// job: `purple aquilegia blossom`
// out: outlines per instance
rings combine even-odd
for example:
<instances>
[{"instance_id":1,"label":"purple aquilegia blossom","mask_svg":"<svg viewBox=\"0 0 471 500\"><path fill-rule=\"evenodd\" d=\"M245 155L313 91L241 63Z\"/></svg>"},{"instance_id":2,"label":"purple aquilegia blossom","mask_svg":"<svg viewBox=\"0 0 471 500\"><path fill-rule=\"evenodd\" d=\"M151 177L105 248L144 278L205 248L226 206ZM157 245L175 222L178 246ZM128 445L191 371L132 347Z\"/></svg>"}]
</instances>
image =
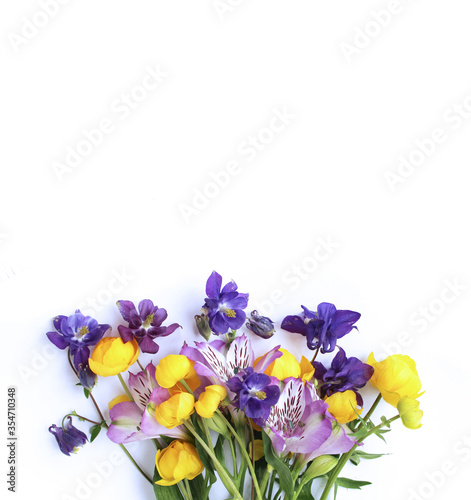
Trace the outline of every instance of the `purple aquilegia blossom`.
<instances>
[{"instance_id":1,"label":"purple aquilegia blossom","mask_svg":"<svg viewBox=\"0 0 471 500\"><path fill-rule=\"evenodd\" d=\"M88 360L90 356L90 351L89 346L93 346L102 338L104 334L112 326L105 324L100 324L94 319L89 316L85 316L77 309L74 315L68 316L58 315L53 320L53 325L57 332L48 332L46 335L53 344L60 349L70 348L70 352L74 358L74 364L77 371L80 365L88 366Z\"/></svg>"},{"instance_id":2,"label":"purple aquilegia blossom","mask_svg":"<svg viewBox=\"0 0 471 500\"><path fill-rule=\"evenodd\" d=\"M216 334L223 334L227 333L229 329L236 330L244 324L246 318L246 314L243 310L248 306L248 294L237 292L237 284L233 281L227 283L221 290L222 282L222 277L217 272L213 271L206 283L206 291L207 297L203 306L206 311L209 318L209 325L212 331Z\"/></svg>"},{"instance_id":3,"label":"purple aquilegia blossom","mask_svg":"<svg viewBox=\"0 0 471 500\"><path fill-rule=\"evenodd\" d=\"M271 385L272 379L266 374L254 372L253 368L249 367L226 382L231 390L237 394L236 398L231 404L244 411L247 417L265 421L269 416L271 407L276 404L280 396L280 389L278 385Z\"/></svg>"},{"instance_id":4,"label":"purple aquilegia blossom","mask_svg":"<svg viewBox=\"0 0 471 500\"><path fill-rule=\"evenodd\" d=\"M66 420L64 426L59 427L53 424L53 425L49 427L49 431L53 434L62 453L69 456L71 453L75 453L78 451L78 447L83 446L88 440L86 435L72 425L72 418L69 416Z\"/></svg>"},{"instance_id":5,"label":"purple aquilegia blossom","mask_svg":"<svg viewBox=\"0 0 471 500\"><path fill-rule=\"evenodd\" d=\"M247 328L258 336L265 339L272 337L275 331L274 322L270 318L262 316L257 312L259 311L254 310L247 321L246 326Z\"/></svg>"},{"instance_id":6,"label":"purple aquilegia blossom","mask_svg":"<svg viewBox=\"0 0 471 500\"><path fill-rule=\"evenodd\" d=\"M281 328L287 331L300 334L306 337L308 348L312 350L320 349L321 353L332 352L336 346L337 340L347 334L353 329L358 327L353 326L360 318L360 313L347 310L337 310L333 304L327 303L322 303L318 305L317 312L310 311L305 306L301 306L304 311L303 317L297 316L289 316L285 317L282 323Z\"/></svg>"},{"instance_id":7,"label":"purple aquilegia blossom","mask_svg":"<svg viewBox=\"0 0 471 500\"><path fill-rule=\"evenodd\" d=\"M161 326L167 317L167 311L154 305L151 300L146 299L140 302L137 310L133 302L125 300L118 301L117 305L124 320L128 322L128 326L119 325L118 330L123 341L126 342L131 341L135 338L139 344L141 352L154 354L158 352L159 347L154 341L155 338L168 336L181 326L175 322L167 327Z\"/></svg>"},{"instance_id":8,"label":"purple aquilegia blossom","mask_svg":"<svg viewBox=\"0 0 471 500\"><path fill-rule=\"evenodd\" d=\"M358 392L358 389L364 387L373 374L374 368L366 363L362 363L358 358L354 357L347 358L344 350L339 347L339 351L333 359L331 365L330 369L326 369L321 362L314 361L313 365L315 369L314 376L321 384L320 389L322 399L337 392L344 392L348 390L353 390L356 394L358 406L363 406L363 400L361 396Z\"/></svg>"}]
</instances>

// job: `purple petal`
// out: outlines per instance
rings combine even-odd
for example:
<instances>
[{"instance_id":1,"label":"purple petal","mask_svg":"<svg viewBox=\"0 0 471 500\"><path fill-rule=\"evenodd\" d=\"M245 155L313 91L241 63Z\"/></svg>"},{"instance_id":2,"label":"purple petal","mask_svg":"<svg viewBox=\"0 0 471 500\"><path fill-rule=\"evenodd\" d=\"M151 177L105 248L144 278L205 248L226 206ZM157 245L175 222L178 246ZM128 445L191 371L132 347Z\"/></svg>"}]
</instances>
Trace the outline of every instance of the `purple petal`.
<instances>
[{"instance_id":1,"label":"purple petal","mask_svg":"<svg viewBox=\"0 0 471 500\"><path fill-rule=\"evenodd\" d=\"M225 293L238 291L237 290L237 284L235 283L236 282L232 280L226 284L221 291L221 293Z\"/></svg>"},{"instance_id":2,"label":"purple petal","mask_svg":"<svg viewBox=\"0 0 471 500\"><path fill-rule=\"evenodd\" d=\"M222 313L218 312L213 316L213 317L209 319L209 322L211 330L215 332L220 334L224 334L228 332L229 328L229 324L226 322L226 318Z\"/></svg>"},{"instance_id":3,"label":"purple petal","mask_svg":"<svg viewBox=\"0 0 471 500\"><path fill-rule=\"evenodd\" d=\"M231 329L236 330L240 328L244 323L246 318L246 313L239 309L234 310L234 311L236 315L235 317L229 317L225 315L224 314L224 318L227 323Z\"/></svg>"},{"instance_id":4,"label":"purple petal","mask_svg":"<svg viewBox=\"0 0 471 500\"><path fill-rule=\"evenodd\" d=\"M120 313L125 321L130 322L131 322L132 315L138 314L137 313L135 306L132 301L124 300L119 300L116 304L118 308Z\"/></svg>"},{"instance_id":5,"label":"purple petal","mask_svg":"<svg viewBox=\"0 0 471 500\"><path fill-rule=\"evenodd\" d=\"M79 369L79 364L88 365L88 360L90 356L90 351L88 347L84 346L77 349L74 354L74 365L77 370Z\"/></svg>"},{"instance_id":6,"label":"purple petal","mask_svg":"<svg viewBox=\"0 0 471 500\"><path fill-rule=\"evenodd\" d=\"M142 320L144 320L150 315L154 313L154 305L152 301L148 299L145 299L140 302L138 306L139 312L139 314Z\"/></svg>"},{"instance_id":7,"label":"purple petal","mask_svg":"<svg viewBox=\"0 0 471 500\"><path fill-rule=\"evenodd\" d=\"M345 310L338 310L334 315L330 327L332 331L334 331L337 338L341 338L348 333L354 328L353 324L358 321L362 314L356 312Z\"/></svg>"},{"instance_id":8,"label":"purple petal","mask_svg":"<svg viewBox=\"0 0 471 500\"><path fill-rule=\"evenodd\" d=\"M283 319L281 326L282 329L292 333L296 333L306 335L307 329L305 324L301 317L297 316L288 316Z\"/></svg>"},{"instance_id":9,"label":"purple petal","mask_svg":"<svg viewBox=\"0 0 471 500\"><path fill-rule=\"evenodd\" d=\"M219 299L222 282L222 277L214 270L207 281L206 286L206 294L208 298L213 299Z\"/></svg>"},{"instance_id":10,"label":"purple petal","mask_svg":"<svg viewBox=\"0 0 471 500\"><path fill-rule=\"evenodd\" d=\"M123 325L119 325L118 328L119 333L123 341L124 342L128 342L133 340L134 338L134 330L127 327Z\"/></svg>"},{"instance_id":11,"label":"purple petal","mask_svg":"<svg viewBox=\"0 0 471 500\"><path fill-rule=\"evenodd\" d=\"M141 352L154 354L158 352L159 348L159 347L149 336L145 336L140 342L139 345Z\"/></svg>"},{"instance_id":12,"label":"purple petal","mask_svg":"<svg viewBox=\"0 0 471 500\"><path fill-rule=\"evenodd\" d=\"M247 299L238 295L240 296L233 298L235 299L228 300L224 300L224 306L230 309L234 309L235 310L240 309L244 309L247 307L248 303Z\"/></svg>"},{"instance_id":13,"label":"purple petal","mask_svg":"<svg viewBox=\"0 0 471 500\"><path fill-rule=\"evenodd\" d=\"M69 343L65 340L63 336L58 333L54 332L49 332L46 334L50 341L57 347L62 350L68 347Z\"/></svg>"},{"instance_id":14,"label":"purple petal","mask_svg":"<svg viewBox=\"0 0 471 500\"><path fill-rule=\"evenodd\" d=\"M332 319L333 316L337 310L334 304L324 302L319 304L317 308L317 312L319 319L321 319L327 322Z\"/></svg>"},{"instance_id":15,"label":"purple petal","mask_svg":"<svg viewBox=\"0 0 471 500\"><path fill-rule=\"evenodd\" d=\"M160 326L167 318L167 311L163 308L159 308L154 312L154 317L152 323L155 326Z\"/></svg>"},{"instance_id":16,"label":"purple petal","mask_svg":"<svg viewBox=\"0 0 471 500\"><path fill-rule=\"evenodd\" d=\"M272 349L264 355L258 360L256 365L254 366L254 370L258 372L265 372L269 365L284 354L278 349L282 346L280 344Z\"/></svg>"},{"instance_id":17,"label":"purple petal","mask_svg":"<svg viewBox=\"0 0 471 500\"><path fill-rule=\"evenodd\" d=\"M67 317L63 315L59 315L53 318L53 324L55 329L59 332L61 332L60 327L62 320L67 319Z\"/></svg>"}]
</instances>

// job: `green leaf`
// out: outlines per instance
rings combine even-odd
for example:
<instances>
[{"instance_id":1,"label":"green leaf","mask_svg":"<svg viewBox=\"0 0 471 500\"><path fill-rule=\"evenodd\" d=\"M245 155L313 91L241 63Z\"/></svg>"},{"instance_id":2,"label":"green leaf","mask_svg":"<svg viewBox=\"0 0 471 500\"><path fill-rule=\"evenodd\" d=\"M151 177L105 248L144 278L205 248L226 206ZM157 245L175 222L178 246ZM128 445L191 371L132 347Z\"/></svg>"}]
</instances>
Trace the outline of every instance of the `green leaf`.
<instances>
[{"instance_id":1,"label":"green leaf","mask_svg":"<svg viewBox=\"0 0 471 500\"><path fill-rule=\"evenodd\" d=\"M224 437L221 435L219 435L214 450L216 457L222 464L225 464L225 459L223 446L224 442Z\"/></svg>"},{"instance_id":2,"label":"green leaf","mask_svg":"<svg viewBox=\"0 0 471 500\"><path fill-rule=\"evenodd\" d=\"M272 444L271 440L268 435L264 432L262 432L262 437L263 441L265 458L268 463L275 469L278 475L280 481L280 485L282 489L286 494L286 498L293 498L294 492L293 481L291 475L290 469L275 455Z\"/></svg>"},{"instance_id":3,"label":"green leaf","mask_svg":"<svg viewBox=\"0 0 471 500\"><path fill-rule=\"evenodd\" d=\"M353 465L358 466L360 463L360 458L355 454L350 457L350 461Z\"/></svg>"},{"instance_id":4,"label":"green leaf","mask_svg":"<svg viewBox=\"0 0 471 500\"><path fill-rule=\"evenodd\" d=\"M312 485L313 481L313 479L309 481L302 487L302 489L297 498L297 500L315 500L311 492Z\"/></svg>"},{"instance_id":5,"label":"green leaf","mask_svg":"<svg viewBox=\"0 0 471 500\"><path fill-rule=\"evenodd\" d=\"M87 399L89 398L90 392L88 389L84 388L83 391L84 389L84 394Z\"/></svg>"},{"instance_id":6,"label":"green leaf","mask_svg":"<svg viewBox=\"0 0 471 500\"><path fill-rule=\"evenodd\" d=\"M99 434L102 428L101 424L97 424L99 425L95 425L90 428L90 442L93 442Z\"/></svg>"},{"instance_id":7,"label":"green leaf","mask_svg":"<svg viewBox=\"0 0 471 500\"><path fill-rule=\"evenodd\" d=\"M193 479L194 480L189 480L190 490L194 499L206 500L209 494L210 488L205 489L206 482L202 474L200 474ZM212 480L213 475L210 479Z\"/></svg>"},{"instance_id":8,"label":"green leaf","mask_svg":"<svg viewBox=\"0 0 471 500\"><path fill-rule=\"evenodd\" d=\"M389 455L387 454L371 454L358 450L356 451L355 451L354 455L357 456L362 459L366 459L368 460L372 459L376 459L386 455Z\"/></svg>"},{"instance_id":9,"label":"green leaf","mask_svg":"<svg viewBox=\"0 0 471 500\"><path fill-rule=\"evenodd\" d=\"M363 481L359 481L347 478L339 477L338 477L336 481L336 484L341 487L351 489L361 489L361 487L366 486L372 484L371 482Z\"/></svg>"},{"instance_id":10,"label":"green leaf","mask_svg":"<svg viewBox=\"0 0 471 500\"><path fill-rule=\"evenodd\" d=\"M180 490L177 484L170 486L162 486L154 483L161 479L156 468L154 468L153 484L154 492L155 496L157 500L184 500L184 498L180 491Z\"/></svg>"}]
</instances>

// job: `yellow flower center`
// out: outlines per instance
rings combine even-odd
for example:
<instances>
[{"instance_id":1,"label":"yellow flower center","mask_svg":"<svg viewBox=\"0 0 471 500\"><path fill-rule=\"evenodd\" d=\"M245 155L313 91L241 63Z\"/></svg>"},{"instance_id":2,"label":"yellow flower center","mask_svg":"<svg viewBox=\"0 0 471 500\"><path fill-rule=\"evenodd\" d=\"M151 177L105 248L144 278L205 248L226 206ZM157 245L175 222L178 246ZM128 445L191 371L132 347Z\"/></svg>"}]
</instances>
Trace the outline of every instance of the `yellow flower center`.
<instances>
[{"instance_id":1,"label":"yellow flower center","mask_svg":"<svg viewBox=\"0 0 471 500\"><path fill-rule=\"evenodd\" d=\"M154 313L151 314L147 316L145 321L142 326L142 327L146 329L150 327L154 317Z\"/></svg>"},{"instance_id":2,"label":"yellow flower center","mask_svg":"<svg viewBox=\"0 0 471 500\"><path fill-rule=\"evenodd\" d=\"M224 308L223 311L226 316L232 318L236 317L236 312L232 309Z\"/></svg>"},{"instance_id":3,"label":"yellow flower center","mask_svg":"<svg viewBox=\"0 0 471 500\"><path fill-rule=\"evenodd\" d=\"M263 391L257 391L255 394L256 397L260 400L265 400L267 396L265 392Z\"/></svg>"},{"instance_id":4,"label":"yellow flower center","mask_svg":"<svg viewBox=\"0 0 471 500\"><path fill-rule=\"evenodd\" d=\"M76 338L80 339L84 336L89 333L89 330L87 326L82 326L76 333Z\"/></svg>"}]
</instances>

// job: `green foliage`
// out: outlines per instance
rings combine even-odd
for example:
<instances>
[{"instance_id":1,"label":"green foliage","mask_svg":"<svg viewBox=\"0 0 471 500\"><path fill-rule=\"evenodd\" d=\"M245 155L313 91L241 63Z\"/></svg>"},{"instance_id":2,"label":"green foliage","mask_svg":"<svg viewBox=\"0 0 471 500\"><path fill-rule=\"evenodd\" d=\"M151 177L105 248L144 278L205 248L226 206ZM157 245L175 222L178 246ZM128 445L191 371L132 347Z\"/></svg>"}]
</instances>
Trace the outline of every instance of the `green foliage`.
<instances>
[{"instance_id":1,"label":"green foliage","mask_svg":"<svg viewBox=\"0 0 471 500\"><path fill-rule=\"evenodd\" d=\"M275 455L273 448L272 443L268 435L264 431L262 434L265 458L267 462L275 469L278 475L280 482L281 489L285 492L287 498L293 498L294 491L294 487L290 469Z\"/></svg>"}]
</instances>

